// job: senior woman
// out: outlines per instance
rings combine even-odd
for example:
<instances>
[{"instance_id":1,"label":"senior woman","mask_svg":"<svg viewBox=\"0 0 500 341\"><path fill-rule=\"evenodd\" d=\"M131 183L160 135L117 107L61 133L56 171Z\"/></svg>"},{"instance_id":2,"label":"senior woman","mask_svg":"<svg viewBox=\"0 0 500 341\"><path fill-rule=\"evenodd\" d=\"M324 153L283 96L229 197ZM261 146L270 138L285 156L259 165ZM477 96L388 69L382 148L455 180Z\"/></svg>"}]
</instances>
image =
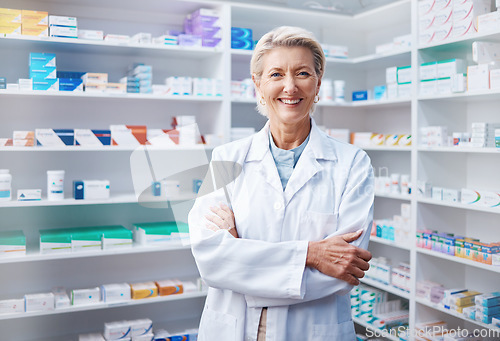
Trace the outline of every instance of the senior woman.
<instances>
[{"instance_id":1,"label":"senior woman","mask_svg":"<svg viewBox=\"0 0 500 341\"><path fill-rule=\"evenodd\" d=\"M218 172L233 181L226 186L197 199L189 215L192 250L201 275L208 285L209 290L201 320L199 334L199 341L222 341L265 340L269 341L328 340L346 341L355 340L355 335L348 292L364 276L371 254L366 250L373 213L373 174L369 158L362 150L329 137L318 128L311 116L317 100L325 65L325 59L321 46L310 32L294 27L279 27L264 35L256 46L251 62L251 73L258 95L258 111L268 117L265 127L255 135L214 149L212 161L224 161L237 166L218 167L208 175L203 186L216 180Z\"/></svg>"}]
</instances>

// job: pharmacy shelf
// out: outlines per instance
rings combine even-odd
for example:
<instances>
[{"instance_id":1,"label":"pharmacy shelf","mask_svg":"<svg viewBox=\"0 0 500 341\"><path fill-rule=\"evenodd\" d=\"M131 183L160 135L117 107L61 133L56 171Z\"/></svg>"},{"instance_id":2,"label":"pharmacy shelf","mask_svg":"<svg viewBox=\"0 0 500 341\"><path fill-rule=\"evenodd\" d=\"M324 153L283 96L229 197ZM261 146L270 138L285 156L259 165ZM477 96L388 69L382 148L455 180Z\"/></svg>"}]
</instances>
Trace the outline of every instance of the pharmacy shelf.
<instances>
[{"instance_id":1,"label":"pharmacy shelf","mask_svg":"<svg viewBox=\"0 0 500 341\"><path fill-rule=\"evenodd\" d=\"M375 197L383 198L387 198L391 199L400 200L410 201L411 200L411 196L409 195L396 194L388 193L375 193Z\"/></svg>"},{"instance_id":2,"label":"pharmacy shelf","mask_svg":"<svg viewBox=\"0 0 500 341\"><path fill-rule=\"evenodd\" d=\"M398 248L409 251L411 249L409 245L399 244L397 242L385 239L380 237L374 236L370 236L370 242L373 242L390 246L397 248Z\"/></svg>"},{"instance_id":3,"label":"pharmacy shelf","mask_svg":"<svg viewBox=\"0 0 500 341\"><path fill-rule=\"evenodd\" d=\"M157 296L157 297L133 300L117 303L107 303L101 302L87 305L75 306L71 306L67 308L61 308L50 311L28 312L0 315L0 320L3 320L41 316L61 314L84 311L91 311L119 307L123 307L140 305L164 302L167 302L183 300L206 297L207 292L203 291L198 292L190 292L176 295L162 296Z\"/></svg>"},{"instance_id":4,"label":"pharmacy shelf","mask_svg":"<svg viewBox=\"0 0 500 341\"><path fill-rule=\"evenodd\" d=\"M482 40L488 39L486 40L490 41L495 42L500 42L500 29L498 32L484 33L480 33L470 34L465 37L452 38L430 44L420 44L418 47L419 50L429 49L440 50L445 50L449 51L451 49L461 49L465 47L471 47L473 41Z\"/></svg>"},{"instance_id":5,"label":"pharmacy shelf","mask_svg":"<svg viewBox=\"0 0 500 341\"><path fill-rule=\"evenodd\" d=\"M17 147L11 146L5 147L0 147L0 152L61 152L65 151L72 152L110 152L123 151L128 152L137 150L158 151L195 151L210 150L214 148L214 146L200 144L191 146L185 145L186 146L179 145L170 147L168 146L162 147L164 146L141 145L136 147L130 146L79 146L63 146L45 147L41 146L27 147Z\"/></svg>"},{"instance_id":6,"label":"pharmacy shelf","mask_svg":"<svg viewBox=\"0 0 500 341\"><path fill-rule=\"evenodd\" d=\"M394 151L405 152L409 152L411 151L411 147L409 146L368 146L364 147L359 147L366 151L389 151L393 152Z\"/></svg>"},{"instance_id":7,"label":"pharmacy shelf","mask_svg":"<svg viewBox=\"0 0 500 341\"><path fill-rule=\"evenodd\" d=\"M483 212L500 214L500 208L496 208L484 207L473 205L458 203L442 201L443 200L437 200L429 198L419 198L416 200L420 203L430 204L435 205L455 208L462 209L478 211Z\"/></svg>"},{"instance_id":8,"label":"pharmacy shelf","mask_svg":"<svg viewBox=\"0 0 500 341\"><path fill-rule=\"evenodd\" d=\"M377 328L371 324L364 321L356 317L352 317L353 322L365 328L374 332L374 336L379 336L379 335L390 340L396 341L400 341L400 338L389 333L383 330L381 330Z\"/></svg>"},{"instance_id":9,"label":"pharmacy shelf","mask_svg":"<svg viewBox=\"0 0 500 341\"><path fill-rule=\"evenodd\" d=\"M473 91L469 91L461 93L454 93L437 95L425 96L419 96L418 99L420 101L445 100L452 100L455 102L475 102L496 101L498 100L498 96L500 93L500 89L495 90Z\"/></svg>"},{"instance_id":10,"label":"pharmacy shelf","mask_svg":"<svg viewBox=\"0 0 500 341\"><path fill-rule=\"evenodd\" d=\"M67 253L41 254L38 252L29 252L24 256L4 258L0 258L0 264L22 263L31 262L53 260L85 258L95 257L123 255L158 252L162 252L186 250L190 250L190 245L185 245L172 243L171 245L167 244L148 246L135 245L128 248L124 248L95 251L87 251Z\"/></svg>"},{"instance_id":11,"label":"pharmacy shelf","mask_svg":"<svg viewBox=\"0 0 500 341\"><path fill-rule=\"evenodd\" d=\"M67 199L55 201L50 201L45 198L43 200L35 201L4 201L0 202L0 208L25 207L37 207L60 206L77 206L92 205L115 204L137 204L139 201L135 194L118 194L116 195L112 195L109 199L95 200L83 200ZM154 197L141 198L141 204L165 203L168 201L182 201L191 200L196 198L196 194L191 192L184 192L177 196L172 198Z\"/></svg>"},{"instance_id":12,"label":"pharmacy shelf","mask_svg":"<svg viewBox=\"0 0 500 341\"><path fill-rule=\"evenodd\" d=\"M410 57L411 49L394 49L388 52L384 53L378 53L357 57L351 59L352 64L370 63L376 61L387 59L391 62L396 59L405 58L409 62Z\"/></svg>"},{"instance_id":13,"label":"pharmacy shelf","mask_svg":"<svg viewBox=\"0 0 500 341\"><path fill-rule=\"evenodd\" d=\"M17 46L21 44L29 43L30 46L35 47L45 45L52 45L55 52L69 50L73 52L77 52L81 51L97 53L111 52L122 53L130 53L130 51L126 52L122 49L134 50L136 51L147 50L148 55L156 51L164 54L166 53L180 58L201 59L208 57L212 55L222 53L222 48L194 47L189 46L171 45L149 44L142 44L123 42L112 42L101 40L92 40L68 38L44 37L37 37L20 35L16 36L0 37L0 44L7 48Z\"/></svg>"},{"instance_id":14,"label":"pharmacy shelf","mask_svg":"<svg viewBox=\"0 0 500 341\"><path fill-rule=\"evenodd\" d=\"M59 91L39 91L35 90L31 91L19 91L2 89L4 90L0 90L0 96L8 96L35 97L41 96L44 97L59 97L82 98L118 99L145 100L181 101L184 102L199 102L203 103L208 102L222 102L223 98L220 96L195 96L191 95L187 96L165 95L143 94L137 93L124 93L120 94L106 93L81 92Z\"/></svg>"},{"instance_id":15,"label":"pharmacy shelf","mask_svg":"<svg viewBox=\"0 0 500 341\"><path fill-rule=\"evenodd\" d=\"M410 295L409 293L405 291L390 285L387 285L372 279L368 278L363 278L359 280L364 284L368 285L393 294L408 300L410 299Z\"/></svg>"},{"instance_id":16,"label":"pharmacy shelf","mask_svg":"<svg viewBox=\"0 0 500 341\"><path fill-rule=\"evenodd\" d=\"M452 262L459 263L493 272L500 273L500 266L494 266L485 264L470 260L459 257L453 256L438 252L422 248L416 247L417 253L429 255L438 258L444 259Z\"/></svg>"},{"instance_id":17,"label":"pharmacy shelf","mask_svg":"<svg viewBox=\"0 0 500 341\"><path fill-rule=\"evenodd\" d=\"M463 153L486 154L495 154L500 155L500 148L473 148L465 147L452 146L448 147L419 147L416 149L420 152L444 152Z\"/></svg>"},{"instance_id":18,"label":"pharmacy shelf","mask_svg":"<svg viewBox=\"0 0 500 341\"><path fill-rule=\"evenodd\" d=\"M500 332L500 328L495 327L491 324L486 324L478 321L472 320L459 313L458 312L447 309L440 305L432 302L430 302L424 299L418 297L415 299L417 303L445 313L447 314L468 322L475 324L484 328L490 329L495 331Z\"/></svg>"}]
</instances>

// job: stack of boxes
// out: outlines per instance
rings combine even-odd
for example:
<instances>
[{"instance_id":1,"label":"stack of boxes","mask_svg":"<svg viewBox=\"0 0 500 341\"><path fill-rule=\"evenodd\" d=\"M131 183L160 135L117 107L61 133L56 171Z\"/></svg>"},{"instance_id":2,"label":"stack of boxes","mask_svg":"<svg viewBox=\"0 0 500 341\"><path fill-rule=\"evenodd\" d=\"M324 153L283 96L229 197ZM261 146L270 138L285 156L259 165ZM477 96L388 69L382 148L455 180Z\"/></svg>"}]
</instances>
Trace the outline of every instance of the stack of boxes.
<instances>
[{"instance_id":1,"label":"stack of boxes","mask_svg":"<svg viewBox=\"0 0 500 341\"><path fill-rule=\"evenodd\" d=\"M253 50L253 34L252 29L236 27L231 27L231 48L234 49Z\"/></svg>"},{"instance_id":2,"label":"stack of boxes","mask_svg":"<svg viewBox=\"0 0 500 341\"><path fill-rule=\"evenodd\" d=\"M4 34L11 35L21 35L22 29L21 30L22 25L21 16L21 10L12 9L0 8L0 35L3 36Z\"/></svg>"},{"instance_id":3,"label":"stack of boxes","mask_svg":"<svg viewBox=\"0 0 500 341\"><path fill-rule=\"evenodd\" d=\"M56 66L56 58L55 54L47 53L30 53L29 75L32 82L32 90L44 90L59 91L59 81L57 77Z\"/></svg>"},{"instance_id":4,"label":"stack of boxes","mask_svg":"<svg viewBox=\"0 0 500 341\"><path fill-rule=\"evenodd\" d=\"M410 218L411 210L409 204L401 204L401 215L394 215L392 219L378 219L374 221L372 228L371 235L398 243L398 245L410 245L411 238L410 230L411 232L411 216Z\"/></svg>"},{"instance_id":5,"label":"stack of boxes","mask_svg":"<svg viewBox=\"0 0 500 341\"><path fill-rule=\"evenodd\" d=\"M133 64L130 68L128 72L128 76L124 77L120 79L120 83L126 84L126 93L153 93L152 84L152 65L137 64Z\"/></svg>"},{"instance_id":6,"label":"stack of boxes","mask_svg":"<svg viewBox=\"0 0 500 341\"><path fill-rule=\"evenodd\" d=\"M21 10L22 28L22 35L25 35L41 37L48 37L48 12L39 11Z\"/></svg>"},{"instance_id":7,"label":"stack of boxes","mask_svg":"<svg viewBox=\"0 0 500 341\"><path fill-rule=\"evenodd\" d=\"M470 143L475 147L484 147L488 148L491 147L495 147L496 142L495 141L496 131L500 128L500 124L489 123L483 122L476 122L472 124L472 131Z\"/></svg>"},{"instance_id":8,"label":"stack of boxes","mask_svg":"<svg viewBox=\"0 0 500 341\"><path fill-rule=\"evenodd\" d=\"M50 15L49 18L49 31L50 37L74 38L78 38L77 21L77 17L69 17Z\"/></svg>"},{"instance_id":9,"label":"stack of boxes","mask_svg":"<svg viewBox=\"0 0 500 341\"><path fill-rule=\"evenodd\" d=\"M453 92L464 92L466 89L466 73L467 66L465 61L460 59L451 59L434 62L429 62L421 64L419 71L419 76L420 80L419 89L420 95L425 96L432 96L438 94L449 94Z\"/></svg>"},{"instance_id":10,"label":"stack of boxes","mask_svg":"<svg viewBox=\"0 0 500 341\"><path fill-rule=\"evenodd\" d=\"M388 99L405 98L409 98L411 95L411 66L404 66L402 67L390 67L386 69L387 97Z\"/></svg>"},{"instance_id":11,"label":"stack of boxes","mask_svg":"<svg viewBox=\"0 0 500 341\"><path fill-rule=\"evenodd\" d=\"M26 255L26 239L22 231L8 231L0 232L0 258L13 257L17 257Z\"/></svg>"},{"instance_id":12,"label":"stack of boxes","mask_svg":"<svg viewBox=\"0 0 500 341\"><path fill-rule=\"evenodd\" d=\"M0 77L0 90L5 89L6 89L6 77Z\"/></svg>"},{"instance_id":13,"label":"stack of boxes","mask_svg":"<svg viewBox=\"0 0 500 341\"><path fill-rule=\"evenodd\" d=\"M102 93L106 92L108 81L108 73L93 73L87 72L81 77L83 84L85 92Z\"/></svg>"},{"instance_id":14,"label":"stack of boxes","mask_svg":"<svg viewBox=\"0 0 500 341\"><path fill-rule=\"evenodd\" d=\"M222 36L219 14L216 10L202 8L188 15L185 20L184 25L185 34L180 34L178 37L178 45L191 46L216 47L220 44Z\"/></svg>"},{"instance_id":15,"label":"stack of boxes","mask_svg":"<svg viewBox=\"0 0 500 341\"><path fill-rule=\"evenodd\" d=\"M419 5L419 40L420 44L438 43L447 39L467 36L478 32L477 20L478 16L491 12L492 4L492 0L470 0L448 1L420 0Z\"/></svg>"}]
</instances>

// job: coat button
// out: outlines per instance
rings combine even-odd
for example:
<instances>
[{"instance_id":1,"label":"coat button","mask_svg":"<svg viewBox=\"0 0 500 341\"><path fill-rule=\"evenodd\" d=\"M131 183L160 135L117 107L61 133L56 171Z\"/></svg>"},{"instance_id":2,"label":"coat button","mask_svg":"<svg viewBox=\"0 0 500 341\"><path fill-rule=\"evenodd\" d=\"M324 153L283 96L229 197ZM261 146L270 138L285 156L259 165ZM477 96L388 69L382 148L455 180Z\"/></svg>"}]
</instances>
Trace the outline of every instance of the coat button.
<instances>
[{"instance_id":1,"label":"coat button","mask_svg":"<svg viewBox=\"0 0 500 341\"><path fill-rule=\"evenodd\" d=\"M280 202L275 202L274 205L274 209L277 210L281 210L283 208L283 204Z\"/></svg>"}]
</instances>

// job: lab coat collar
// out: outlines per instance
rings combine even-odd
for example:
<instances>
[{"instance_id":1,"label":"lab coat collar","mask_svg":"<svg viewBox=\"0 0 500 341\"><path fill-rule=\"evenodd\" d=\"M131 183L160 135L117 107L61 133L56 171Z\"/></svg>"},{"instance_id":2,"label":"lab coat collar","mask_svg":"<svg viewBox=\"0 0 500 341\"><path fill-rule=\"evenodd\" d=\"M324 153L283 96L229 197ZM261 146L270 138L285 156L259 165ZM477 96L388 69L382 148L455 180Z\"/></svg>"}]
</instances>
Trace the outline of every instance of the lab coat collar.
<instances>
[{"instance_id":1,"label":"lab coat collar","mask_svg":"<svg viewBox=\"0 0 500 341\"><path fill-rule=\"evenodd\" d=\"M331 148L331 144L328 144L328 136L324 133L320 131L315 122L311 117L311 128L310 139L304 151L310 150L311 156L316 159L320 159L332 161L337 160L337 155L335 149ZM254 135L251 146L246 158L246 161L262 161L267 153L270 152L269 147L269 120L262 129L258 133Z\"/></svg>"}]
</instances>

